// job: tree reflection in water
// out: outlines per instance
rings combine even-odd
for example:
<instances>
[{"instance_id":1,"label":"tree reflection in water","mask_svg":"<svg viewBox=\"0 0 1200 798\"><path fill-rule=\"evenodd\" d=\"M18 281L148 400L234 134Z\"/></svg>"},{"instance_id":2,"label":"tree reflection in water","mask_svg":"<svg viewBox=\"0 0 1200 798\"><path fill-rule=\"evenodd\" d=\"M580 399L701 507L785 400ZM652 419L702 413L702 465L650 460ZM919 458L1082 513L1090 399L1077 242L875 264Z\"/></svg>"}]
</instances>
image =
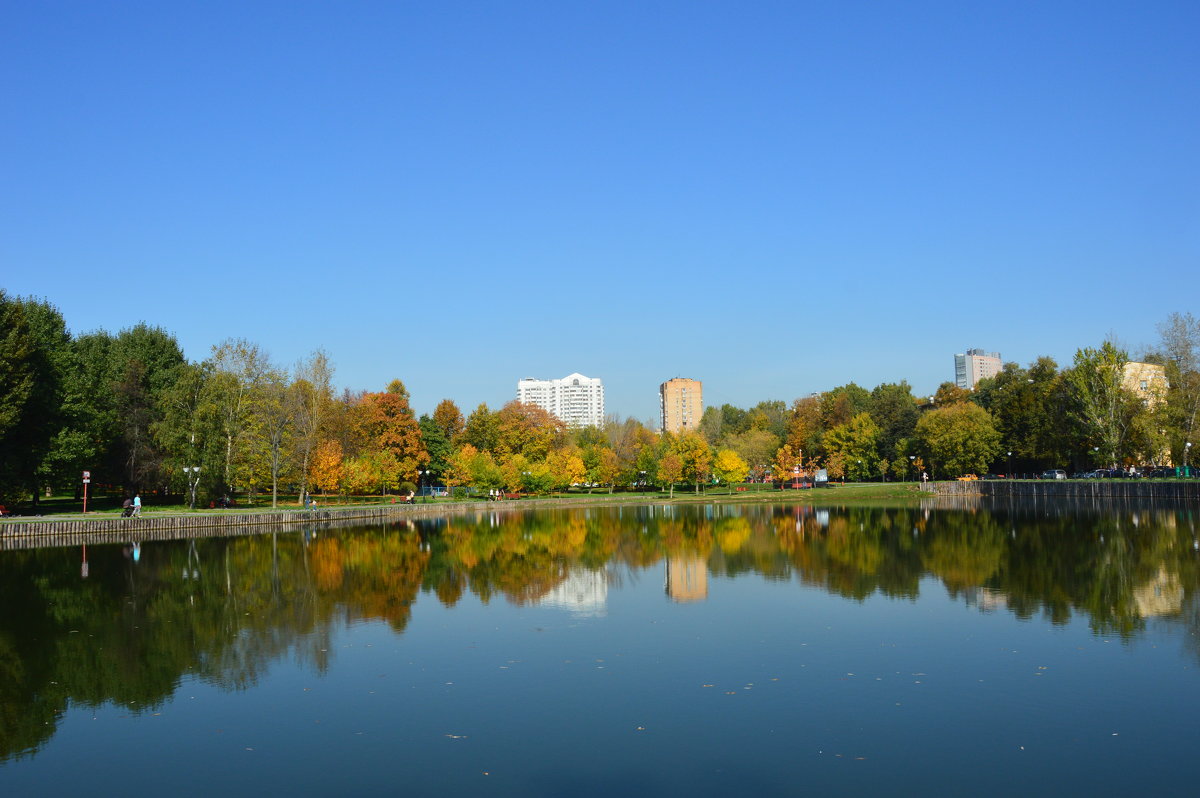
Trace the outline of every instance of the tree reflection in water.
<instances>
[{"instance_id":1,"label":"tree reflection in water","mask_svg":"<svg viewBox=\"0 0 1200 798\"><path fill-rule=\"evenodd\" d=\"M252 686L281 656L297 659L322 672L327 667L333 626L355 620L381 621L402 634L421 597L452 607L469 594L485 604L498 597L518 605L541 601L580 569L616 574L663 568L667 561L705 564L710 575L792 580L856 601L875 595L911 599L936 581L952 596L986 611L1008 611L1023 619L1039 614L1059 625L1082 613L1096 633L1135 637L1149 622L1182 625L1200 639L1196 518L1188 511L1162 508L1047 512L1045 507L950 510L749 505L696 505L495 513L335 532L314 528L283 534L144 544L136 562L122 546L91 546L85 578L81 578L79 549L8 551L0 555L0 593L6 610L0 624L0 761L31 754L50 739L66 707L118 704L135 713L151 712L168 700L185 679L195 678L231 691Z\"/></svg>"}]
</instances>

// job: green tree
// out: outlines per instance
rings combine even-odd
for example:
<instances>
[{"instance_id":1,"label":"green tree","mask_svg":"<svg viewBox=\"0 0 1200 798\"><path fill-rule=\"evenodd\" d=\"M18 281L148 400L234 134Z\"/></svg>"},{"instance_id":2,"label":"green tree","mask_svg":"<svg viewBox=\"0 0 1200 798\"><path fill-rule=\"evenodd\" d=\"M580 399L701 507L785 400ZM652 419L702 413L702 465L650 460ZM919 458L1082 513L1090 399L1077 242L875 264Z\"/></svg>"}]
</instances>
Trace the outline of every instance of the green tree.
<instances>
[{"instance_id":1,"label":"green tree","mask_svg":"<svg viewBox=\"0 0 1200 798\"><path fill-rule=\"evenodd\" d=\"M876 469L877 447L880 431L878 426L868 412L856 414L849 422L830 428L825 437L825 448L831 458L837 455L845 465L846 471L852 480L867 480Z\"/></svg>"},{"instance_id":2,"label":"green tree","mask_svg":"<svg viewBox=\"0 0 1200 798\"><path fill-rule=\"evenodd\" d=\"M1000 452L1000 436L989 413L974 403L960 402L926 412L917 423L914 435L938 472L945 476L956 476L966 473L983 473Z\"/></svg>"},{"instance_id":3,"label":"green tree","mask_svg":"<svg viewBox=\"0 0 1200 798\"><path fill-rule=\"evenodd\" d=\"M895 451L896 444L901 440L911 436L920 414L909 384L905 380L898 383L887 383L876 386L871 392L869 413L879 429L877 440L877 450L880 455L889 455Z\"/></svg>"},{"instance_id":4,"label":"green tree","mask_svg":"<svg viewBox=\"0 0 1200 798\"><path fill-rule=\"evenodd\" d=\"M204 385L203 411L216 419L222 436L224 449L221 470L222 486L231 491L240 469L244 471L244 461L248 459L251 427L255 402L259 400L264 375L269 366L268 360L258 346L243 339L228 339L213 348L209 364L210 374Z\"/></svg>"},{"instance_id":5,"label":"green tree","mask_svg":"<svg viewBox=\"0 0 1200 798\"><path fill-rule=\"evenodd\" d=\"M861 413L870 411L871 405L871 396L866 390L852 382L846 385L835 388L823 394L820 399L820 414L822 426L827 429L849 422L851 418Z\"/></svg>"},{"instance_id":6,"label":"green tree","mask_svg":"<svg viewBox=\"0 0 1200 798\"><path fill-rule=\"evenodd\" d=\"M486 403L481 403L467 418L461 438L461 443L470 445L478 451L493 452L497 449L498 435L498 423L497 414L490 411Z\"/></svg>"},{"instance_id":7,"label":"green tree","mask_svg":"<svg viewBox=\"0 0 1200 798\"><path fill-rule=\"evenodd\" d=\"M419 425L422 442L425 449L429 455L428 469L431 481L443 479L449 465L449 459L453 451L450 441L447 437L444 427L428 415L422 415L419 420Z\"/></svg>"},{"instance_id":8,"label":"green tree","mask_svg":"<svg viewBox=\"0 0 1200 798\"><path fill-rule=\"evenodd\" d=\"M1111 341L1105 341L1099 349L1086 348L1077 350L1072 367L1064 374L1073 403L1073 415L1083 433L1084 439L1096 450L1098 462L1115 468L1128 452L1129 434L1140 405L1132 394L1124 388L1124 371L1129 359L1126 353Z\"/></svg>"},{"instance_id":9,"label":"green tree","mask_svg":"<svg viewBox=\"0 0 1200 798\"><path fill-rule=\"evenodd\" d=\"M40 490L39 475L44 473L42 466L63 423L64 375L73 364L70 338L60 312L47 302L31 299L13 299L0 291L0 490L16 496L23 492L36 504Z\"/></svg>"},{"instance_id":10,"label":"green tree","mask_svg":"<svg viewBox=\"0 0 1200 798\"><path fill-rule=\"evenodd\" d=\"M770 469L770 464L781 443L780 439L767 429L758 429L752 428L742 433L725 437L725 446L734 451L752 467L763 473Z\"/></svg>"},{"instance_id":11,"label":"green tree","mask_svg":"<svg viewBox=\"0 0 1200 798\"><path fill-rule=\"evenodd\" d=\"M1200 350L1200 321L1190 314L1173 313L1159 327L1161 346L1166 362L1168 386L1165 414L1173 462L1182 463L1188 459L1189 443L1193 449L1200 440Z\"/></svg>"}]
</instances>

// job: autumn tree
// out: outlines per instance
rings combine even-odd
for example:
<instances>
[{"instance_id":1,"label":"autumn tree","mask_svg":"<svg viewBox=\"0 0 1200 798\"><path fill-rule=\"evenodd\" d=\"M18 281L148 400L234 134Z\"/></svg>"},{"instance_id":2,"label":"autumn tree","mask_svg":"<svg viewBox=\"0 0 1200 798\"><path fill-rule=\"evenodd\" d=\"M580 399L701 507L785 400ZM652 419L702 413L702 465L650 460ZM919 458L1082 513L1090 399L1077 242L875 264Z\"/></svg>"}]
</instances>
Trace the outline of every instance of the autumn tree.
<instances>
[{"instance_id":1,"label":"autumn tree","mask_svg":"<svg viewBox=\"0 0 1200 798\"><path fill-rule=\"evenodd\" d=\"M608 486L611 494L621 473L620 461L615 451L607 447L600 447L595 450L596 454L596 461L588 471L588 480L594 483Z\"/></svg>"},{"instance_id":2,"label":"autumn tree","mask_svg":"<svg viewBox=\"0 0 1200 798\"><path fill-rule=\"evenodd\" d=\"M947 381L940 384L933 398L933 403L939 407L943 407L960 402L969 401L971 397L971 391L960 387L954 382Z\"/></svg>"},{"instance_id":3,"label":"autumn tree","mask_svg":"<svg viewBox=\"0 0 1200 798\"><path fill-rule=\"evenodd\" d=\"M396 480L386 479L385 483L398 486L399 481L416 482L420 468L428 462L429 458L422 441L419 425L409 405L407 391L401 381L393 380L382 393L364 393L356 409L356 422L369 451L378 452L390 457L395 464L384 462L382 468L395 468Z\"/></svg>"},{"instance_id":4,"label":"autumn tree","mask_svg":"<svg viewBox=\"0 0 1200 798\"><path fill-rule=\"evenodd\" d=\"M669 450L678 456L682 464L684 478L695 485L695 492L699 493L701 483L708 479L711 473L712 459L712 451L706 439L697 432L685 431L676 437Z\"/></svg>"},{"instance_id":5,"label":"autumn tree","mask_svg":"<svg viewBox=\"0 0 1200 798\"><path fill-rule=\"evenodd\" d=\"M792 480L802 466L800 453L793 451L791 444L784 444L776 453L772 466L772 475L776 481L781 482Z\"/></svg>"},{"instance_id":6,"label":"autumn tree","mask_svg":"<svg viewBox=\"0 0 1200 798\"><path fill-rule=\"evenodd\" d=\"M309 479L314 487L327 495L331 491L337 492L341 486L343 475L343 454L341 444L335 440L324 440L319 443L315 450L310 464Z\"/></svg>"},{"instance_id":7,"label":"autumn tree","mask_svg":"<svg viewBox=\"0 0 1200 798\"><path fill-rule=\"evenodd\" d=\"M334 410L332 379L334 370L323 350L318 350L297 366L289 394L289 401L294 421L294 449L301 481L299 502L303 501L308 489L309 464L322 440L322 434L329 424Z\"/></svg>"},{"instance_id":8,"label":"autumn tree","mask_svg":"<svg viewBox=\"0 0 1200 798\"><path fill-rule=\"evenodd\" d=\"M821 411L821 401L816 397L807 397L793 401L787 423L787 433L783 442L798 456L807 451L810 457L816 455L824 430Z\"/></svg>"},{"instance_id":9,"label":"autumn tree","mask_svg":"<svg viewBox=\"0 0 1200 798\"><path fill-rule=\"evenodd\" d=\"M669 497L673 498L673 486L684 477L684 467L682 458L673 452L669 452L658 459L656 471L656 478L659 484L669 489Z\"/></svg>"},{"instance_id":10,"label":"autumn tree","mask_svg":"<svg viewBox=\"0 0 1200 798\"><path fill-rule=\"evenodd\" d=\"M727 484L729 493L733 493L733 487L737 484L745 481L750 469L746 461L736 452L731 449L721 449L713 460L713 471L716 477Z\"/></svg>"},{"instance_id":11,"label":"autumn tree","mask_svg":"<svg viewBox=\"0 0 1200 798\"><path fill-rule=\"evenodd\" d=\"M502 456L518 453L533 461L544 460L551 450L562 443L566 429L563 422L541 407L513 400L507 403L497 414L496 433L496 452Z\"/></svg>"},{"instance_id":12,"label":"autumn tree","mask_svg":"<svg viewBox=\"0 0 1200 798\"><path fill-rule=\"evenodd\" d=\"M553 485L556 490L566 490L569 486L583 482L586 477L586 470L580 452L577 448L572 447L553 450L546 457L545 462L551 476Z\"/></svg>"},{"instance_id":13,"label":"autumn tree","mask_svg":"<svg viewBox=\"0 0 1200 798\"><path fill-rule=\"evenodd\" d=\"M440 401L434 411L432 419L450 446L455 446L459 437L465 429L465 420L460 410L452 400L447 398Z\"/></svg>"}]
</instances>

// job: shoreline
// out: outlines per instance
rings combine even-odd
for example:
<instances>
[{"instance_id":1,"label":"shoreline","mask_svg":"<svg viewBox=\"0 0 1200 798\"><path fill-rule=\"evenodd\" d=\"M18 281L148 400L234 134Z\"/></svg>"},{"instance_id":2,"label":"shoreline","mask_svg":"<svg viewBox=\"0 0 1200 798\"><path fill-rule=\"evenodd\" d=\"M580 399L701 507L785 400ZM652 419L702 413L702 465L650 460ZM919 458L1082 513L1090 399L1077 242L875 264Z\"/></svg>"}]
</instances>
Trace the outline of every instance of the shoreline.
<instances>
[{"instance_id":1,"label":"shoreline","mask_svg":"<svg viewBox=\"0 0 1200 798\"><path fill-rule=\"evenodd\" d=\"M18 547L6 543L59 537L122 541L156 534L214 530L250 529L258 533L265 527L288 528L300 525L357 522L389 522L468 514L525 511L555 508L681 504L784 503L817 504L915 502L929 495L911 483L853 483L825 489L757 491L743 494L679 493L672 497L635 494L600 494L555 498L529 498L494 502L476 501L373 505L354 507L333 507L311 510L208 511L201 513L146 513L136 518L113 517L95 518L14 517L0 521L0 549Z\"/></svg>"}]
</instances>

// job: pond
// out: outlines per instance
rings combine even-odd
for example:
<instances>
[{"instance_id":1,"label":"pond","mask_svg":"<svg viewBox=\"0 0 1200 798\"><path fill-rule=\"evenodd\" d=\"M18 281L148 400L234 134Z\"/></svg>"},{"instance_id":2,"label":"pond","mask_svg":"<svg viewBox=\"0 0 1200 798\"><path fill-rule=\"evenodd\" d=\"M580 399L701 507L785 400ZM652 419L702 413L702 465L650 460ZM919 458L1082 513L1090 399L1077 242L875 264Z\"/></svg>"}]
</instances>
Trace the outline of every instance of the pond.
<instances>
[{"instance_id":1,"label":"pond","mask_svg":"<svg viewBox=\"0 0 1200 798\"><path fill-rule=\"evenodd\" d=\"M1194 748L1200 697L1200 549L1195 511L1181 507L1051 506L860 508L728 504L494 512L366 528L313 527L275 534L0 552L0 794L57 794L524 795L1063 795L1187 794L1200 776Z\"/></svg>"}]
</instances>

